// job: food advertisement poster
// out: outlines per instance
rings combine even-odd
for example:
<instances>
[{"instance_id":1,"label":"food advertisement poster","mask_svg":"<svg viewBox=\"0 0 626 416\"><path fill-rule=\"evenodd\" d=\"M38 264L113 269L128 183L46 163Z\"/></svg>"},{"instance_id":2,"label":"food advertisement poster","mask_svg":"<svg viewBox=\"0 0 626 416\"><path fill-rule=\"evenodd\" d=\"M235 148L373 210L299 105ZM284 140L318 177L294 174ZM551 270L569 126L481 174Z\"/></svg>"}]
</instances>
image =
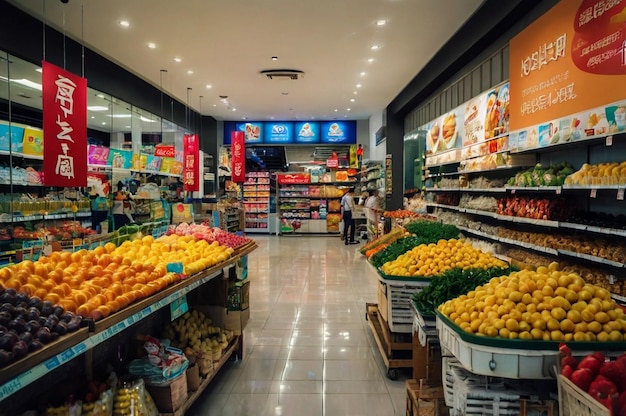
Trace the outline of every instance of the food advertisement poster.
<instances>
[{"instance_id":1,"label":"food advertisement poster","mask_svg":"<svg viewBox=\"0 0 626 416\"><path fill-rule=\"evenodd\" d=\"M326 144L356 144L356 121L327 121L325 122L321 122L320 126L321 132L321 143Z\"/></svg>"},{"instance_id":2,"label":"food advertisement poster","mask_svg":"<svg viewBox=\"0 0 626 416\"><path fill-rule=\"evenodd\" d=\"M318 122L296 122L294 125L295 139L295 143L302 143L306 144L315 143L319 143L320 139L320 127Z\"/></svg>"},{"instance_id":3,"label":"food advertisement poster","mask_svg":"<svg viewBox=\"0 0 626 416\"><path fill-rule=\"evenodd\" d=\"M623 87L626 82L626 3L620 0L578 0L560 2L513 39L510 44L511 115L509 128L515 132L513 141L519 150L605 135L626 130L626 93Z\"/></svg>"},{"instance_id":4,"label":"food advertisement poster","mask_svg":"<svg viewBox=\"0 0 626 416\"><path fill-rule=\"evenodd\" d=\"M114 168L118 168L129 169L132 167L133 159L133 155L131 150L109 149L108 164Z\"/></svg>"},{"instance_id":5,"label":"food advertisement poster","mask_svg":"<svg viewBox=\"0 0 626 416\"><path fill-rule=\"evenodd\" d=\"M438 153L458 148L463 140L463 122L464 118L462 105L427 124L423 129L427 132L426 136L427 154L431 154Z\"/></svg>"},{"instance_id":6,"label":"food advertisement poster","mask_svg":"<svg viewBox=\"0 0 626 416\"><path fill-rule=\"evenodd\" d=\"M283 174L277 174L277 180L279 184L306 184L310 183L310 174L306 173L287 173Z\"/></svg>"},{"instance_id":7,"label":"food advertisement poster","mask_svg":"<svg viewBox=\"0 0 626 416\"><path fill-rule=\"evenodd\" d=\"M271 123L263 123L264 130L263 135L265 144L289 144L293 143L293 122L273 122Z\"/></svg>"},{"instance_id":8,"label":"food advertisement poster","mask_svg":"<svg viewBox=\"0 0 626 416\"><path fill-rule=\"evenodd\" d=\"M49 186L72 187L87 187L87 79L69 72L48 62L44 61L42 65L42 89L43 123L44 130L47 141L43 147L43 137L41 142L44 159L44 185Z\"/></svg>"}]
</instances>

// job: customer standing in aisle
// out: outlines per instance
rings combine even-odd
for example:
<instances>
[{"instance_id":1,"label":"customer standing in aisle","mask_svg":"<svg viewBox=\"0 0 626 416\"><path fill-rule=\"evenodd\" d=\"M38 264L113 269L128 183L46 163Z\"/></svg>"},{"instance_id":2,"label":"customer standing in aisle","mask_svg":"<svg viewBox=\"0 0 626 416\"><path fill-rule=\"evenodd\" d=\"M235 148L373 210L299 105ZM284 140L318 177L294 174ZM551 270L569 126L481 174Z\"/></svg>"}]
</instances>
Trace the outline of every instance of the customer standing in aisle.
<instances>
[{"instance_id":1,"label":"customer standing in aisle","mask_svg":"<svg viewBox=\"0 0 626 416\"><path fill-rule=\"evenodd\" d=\"M353 195L354 188L350 188L342 198L341 203L342 218L344 223L344 229L345 245L352 244L359 244L355 240L355 228L354 221L352 216L355 206Z\"/></svg>"},{"instance_id":2,"label":"customer standing in aisle","mask_svg":"<svg viewBox=\"0 0 626 416\"><path fill-rule=\"evenodd\" d=\"M370 241L374 239L377 235L378 231L378 225L381 207L381 203L378 190L369 190L369 196L365 202L364 207L366 208L367 222L368 236Z\"/></svg>"}]
</instances>

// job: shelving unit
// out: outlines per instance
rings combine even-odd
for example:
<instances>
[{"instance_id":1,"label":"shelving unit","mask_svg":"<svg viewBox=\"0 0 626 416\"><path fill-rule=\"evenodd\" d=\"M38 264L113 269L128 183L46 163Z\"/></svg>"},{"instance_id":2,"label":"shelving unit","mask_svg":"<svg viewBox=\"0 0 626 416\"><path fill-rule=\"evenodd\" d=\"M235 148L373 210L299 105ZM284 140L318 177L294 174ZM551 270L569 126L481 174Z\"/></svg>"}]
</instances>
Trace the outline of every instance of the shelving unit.
<instances>
[{"instance_id":1,"label":"shelving unit","mask_svg":"<svg viewBox=\"0 0 626 416\"><path fill-rule=\"evenodd\" d=\"M270 176L269 172L249 172L246 176L246 180L243 184L243 198L245 210L245 232L269 232L270 195Z\"/></svg>"},{"instance_id":2,"label":"shelving unit","mask_svg":"<svg viewBox=\"0 0 626 416\"><path fill-rule=\"evenodd\" d=\"M229 260L188 278L155 294L150 297L137 302L118 312L100 321L95 325L63 337L55 343L51 344L4 369L0 375L0 401L5 400L23 388L36 381L51 371L60 367L77 357L87 352L163 308L167 307L173 302L200 286L221 275L223 271L232 268L242 258L257 248L253 243L240 248ZM226 352L220 361L224 361L236 350L242 347L239 338ZM191 405L189 398L187 406Z\"/></svg>"}]
</instances>

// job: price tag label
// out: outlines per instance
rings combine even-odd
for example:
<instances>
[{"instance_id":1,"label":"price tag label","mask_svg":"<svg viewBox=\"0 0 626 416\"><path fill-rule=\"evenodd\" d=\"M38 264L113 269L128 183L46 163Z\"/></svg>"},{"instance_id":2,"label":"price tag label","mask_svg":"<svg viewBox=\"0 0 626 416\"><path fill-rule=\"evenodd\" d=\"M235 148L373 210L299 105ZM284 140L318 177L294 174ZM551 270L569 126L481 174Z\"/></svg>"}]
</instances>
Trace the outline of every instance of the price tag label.
<instances>
[{"instance_id":1,"label":"price tag label","mask_svg":"<svg viewBox=\"0 0 626 416\"><path fill-rule=\"evenodd\" d=\"M170 305L171 321L173 321L184 314L189 311L189 308L186 295L184 295L179 298L173 301Z\"/></svg>"},{"instance_id":2,"label":"price tag label","mask_svg":"<svg viewBox=\"0 0 626 416\"><path fill-rule=\"evenodd\" d=\"M516 190L517 189L511 189L511 194L515 194Z\"/></svg>"},{"instance_id":3,"label":"price tag label","mask_svg":"<svg viewBox=\"0 0 626 416\"><path fill-rule=\"evenodd\" d=\"M590 193L590 197L592 198L596 198L597 194L597 189L592 189Z\"/></svg>"},{"instance_id":4,"label":"price tag label","mask_svg":"<svg viewBox=\"0 0 626 416\"><path fill-rule=\"evenodd\" d=\"M610 135L606 137L606 146L609 147L607 146L612 146L613 137L614 136Z\"/></svg>"},{"instance_id":5,"label":"price tag label","mask_svg":"<svg viewBox=\"0 0 626 416\"><path fill-rule=\"evenodd\" d=\"M557 195L560 195L562 192L562 188L563 187L559 186L555 189L557 190L555 191Z\"/></svg>"},{"instance_id":6,"label":"price tag label","mask_svg":"<svg viewBox=\"0 0 626 416\"><path fill-rule=\"evenodd\" d=\"M624 199L625 188L619 188L617 192L617 200L623 201Z\"/></svg>"},{"instance_id":7,"label":"price tag label","mask_svg":"<svg viewBox=\"0 0 626 416\"><path fill-rule=\"evenodd\" d=\"M613 285L614 284L615 284L616 279L614 275L609 275L608 280L609 280L609 284Z\"/></svg>"}]
</instances>

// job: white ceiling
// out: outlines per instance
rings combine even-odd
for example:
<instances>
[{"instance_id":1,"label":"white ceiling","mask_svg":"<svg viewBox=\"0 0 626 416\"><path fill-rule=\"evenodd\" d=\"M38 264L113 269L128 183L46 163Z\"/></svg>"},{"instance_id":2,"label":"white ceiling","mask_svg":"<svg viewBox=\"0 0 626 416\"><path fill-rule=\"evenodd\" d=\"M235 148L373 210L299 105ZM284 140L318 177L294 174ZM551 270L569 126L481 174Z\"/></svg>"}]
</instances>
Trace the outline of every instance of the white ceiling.
<instances>
[{"instance_id":1,"label":"white ceiling","mask_svg":"<svg viewBox=\"0 0 626 416\"><path fill-rule=\"evenodd\" d=\"M67 5L58 0L45 0L45 19L47 23L107 57L204 114L225 120L252 119L256 120L325 119L339 118L366 119L384 109L479 6L483 0L130 0L70 0ZM296 80L269 80L258 75L260 70L285 68L305 71L304 79ZM8 0L15 5L42 20L44 15L44 0ZM131 25L125 29L118 23L127 20ZM228 96L228 104L221 102L219 95ZM388 21L384 26L376 26L379 19ZM378 51L369 49L374 44L382 46ZM149 41L156 44L155 50L148 47Z\"/></svg>"}]
</instances>

